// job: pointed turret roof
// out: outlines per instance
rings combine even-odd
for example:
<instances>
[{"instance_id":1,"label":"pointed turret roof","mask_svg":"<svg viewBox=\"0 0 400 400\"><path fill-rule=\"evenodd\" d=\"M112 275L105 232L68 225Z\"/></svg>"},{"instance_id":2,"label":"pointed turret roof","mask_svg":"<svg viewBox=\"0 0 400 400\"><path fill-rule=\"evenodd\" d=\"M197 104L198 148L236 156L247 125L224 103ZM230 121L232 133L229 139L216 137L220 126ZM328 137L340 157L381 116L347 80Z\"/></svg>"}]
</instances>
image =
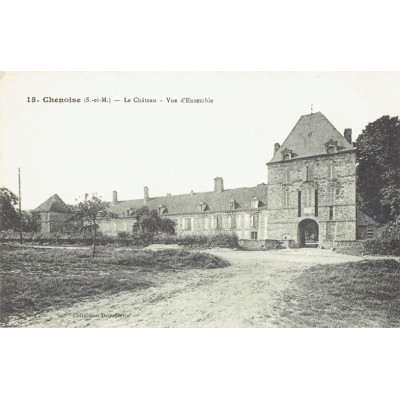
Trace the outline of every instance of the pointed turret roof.
<instances>
[{"instance_id":1,"label":"pointed turret roof","mask_svg":"<svg viewBox=\"0 0 400 400\"><path fill-rule=\"evenodd\" d=\"M317 155L326 154L326 149L325 145L330 141L337 141L337 151L354 150L354 147L350 144L321 112L301 116L299 120L270 162L278 162L282 161L282 151L291 151L292 155L291 159L295 159Z\"/></svg>"},{"instance_id":2,"label":"pointed turret roof","mask_svg":"<svg viewBox=\"0 0 400 400\"><path fill-rule=\"evenodd\" d=\"M70 213L70 211L68 207L63 201L57 194L55 194L49 198L35 209L34 212L51 212L66 213Z\"/></svg>"}]
</instances>

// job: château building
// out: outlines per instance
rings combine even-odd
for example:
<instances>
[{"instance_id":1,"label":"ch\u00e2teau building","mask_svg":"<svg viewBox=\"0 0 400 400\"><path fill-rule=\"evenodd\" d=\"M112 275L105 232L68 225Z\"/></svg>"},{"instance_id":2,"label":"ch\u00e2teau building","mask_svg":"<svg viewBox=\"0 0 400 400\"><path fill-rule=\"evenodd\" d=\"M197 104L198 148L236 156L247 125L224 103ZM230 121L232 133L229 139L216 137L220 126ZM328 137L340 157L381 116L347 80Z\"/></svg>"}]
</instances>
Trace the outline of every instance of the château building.
<instances>
[{"instance_id":1,"label":"ch\u00e2teau building","mask_svg":"<svg viewBox=\"0 0 400 400\"><path fill-rule=\"evenodd\" d=\"M321 112L302 116L296 124L282 145L275 143L272 158L267 164L268 170L268 184L263 183L256 186L233 189L225 189L222 177L214 178L214 191L155 197L150 197L149 189L145 186L142 199L118 201L117 191L113 192L109 210L119 218L104 218L99 223L99 230L106 235L115 236L120 232L131 232L134 222L133 211L145 205L151 209L156 209L161 217L171 218L175 223L177 235L235 233L240 239L255 240L279 240L294 246L316 245L338 240L352 240L365 238L373 233L374 222L356 209L356 165L355 148L352 143L352 129L345 129L343 136Z\"/></svg>"}]
</instances>

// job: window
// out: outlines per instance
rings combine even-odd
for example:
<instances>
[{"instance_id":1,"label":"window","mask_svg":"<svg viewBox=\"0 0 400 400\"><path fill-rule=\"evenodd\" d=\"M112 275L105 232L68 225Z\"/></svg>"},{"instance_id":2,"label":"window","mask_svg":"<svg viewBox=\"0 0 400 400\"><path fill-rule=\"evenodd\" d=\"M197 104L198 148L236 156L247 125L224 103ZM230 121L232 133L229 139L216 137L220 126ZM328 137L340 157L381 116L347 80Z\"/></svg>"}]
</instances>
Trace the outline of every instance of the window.
<instances>
[{"instance_id":1,"label":"window","mask_svg":"<svg viewBox=\"0 0 400 400\"><path fill-rule=\"evenodd\" d=\"M252 199L251 204L251 208L258 208L259 206L259 199L255 197L255 198Z\"/></svg>"},{"instance_id":2,"label":"window","mask_svg":"<svg viewBox=\"0 0 400 400\"><path fill-rule=\"evenodd\" d=\"M166 212L167 209L165 205L161 205L158 207L158 211L159 215L161 215L165 212Z\"/></svg>"},{"instance_id":3,"label":"window","mask_svg":"<svg viewBox=\"0 0 400 400\"><path fill-rule=\"evenodd\" d=\"M374 226L370 225L368 226L367 227L367 232L366 230L367 234L366 232L367 239L372 239L374 236Z\"/></svg>"},{"instance_id":4,"label":"window","mask_svg":"<svg viewBox=\"0 0 400 400\"><path fill-rule=\"evenodd\" d=\"M313 188L308 188L304 190L306 191L305 192L304 207L308 209L309 208L313 206L313 196L315 196L313 192L314 191Z\"/></svg>"},{"instance_id":5,"label":"window","mask_svg":"<svg viewBox=\"0 0 400 400\"><path fill-rule=\"evenodd\" d=\"M283 161L287 161L291 159L292 159L292 150L286 148L286 149L281 152L282 153L282 157Z\"/></svg>"},{"instance_id":6,"label":"window","mask_svg":"<svg viewBox=\"0 0 400 400\"><path fill-rule=\"evenodd\" d=\"M218 216L214 218L214 225L215 229L219 230L222 229L222 217L220 216Z\"/></svg>"},{"instance_id":7,"label":"window","mask_svg":"<svg viewBox=\"0 0 400 400\"><path fill-rule=\"evenodd\" d=\"M330 140L324 144L325 148L327 154L332 154L337 153L338 148L337 146L338 142L331 139L332 140Z\"/></svg>"},{"instance_id":8,"label":"window","mask_svg":"<svg viewBox=\"0 0 400 400\"><path fill-rule=\"evenodd\" d=\"M236 217L235 215L231 215L230 217L229 215L229 228L231 229L235 229L236 227Z\"/></svg>"},{"instance_id":9,"label":"window","mask_svg":"<svg viewBox=\"0 0 400 400\"><path fill-rule=\"evenodd\" d=\"M315 216L318 216L318 189L315 189L315 198L314 202L315 208Z\"/></svg>"},{"instance_id":10,"label":"window","mask_svg":"<svg viewBox=\"0 0 400 400\"><path fill-rule=\"evenodd\" d=\"M298 217L301 217L302 213L301 212L301 191L298 191Z\"/></svg>"},{"instance_id":11,"label":"window","mask_svg":"<svg viewBox=\"0 0 400 400\"><path fill-rule=\"evenodd\" d=\"M312 166L306 166L305 169L304 179L305 181L309 181L313 180L313 171Z\"/></svg>"},{"instance_id":12,"label":"window","mask_svg":"<svg viewBox=\"0 0 400 400\"><path fill-rule=\"evenodd\" d=\"M329 218L328 218L330 221L334 219L334 208L333 206L329 206Z\"/></svg>"},{"instance_id":13,"label":"window","mask_svg":"<svg viewBox=\"0 0 400 400\"><path fill-rule=\"evenodd\" d=\"M283 192L283 208L289 208L289 189L288 187L284 187Z\"/></svg>"},{"instance_id":14,"label":"window","mask_svg":"<svg viewBox=\"0 0 400 400\"><path fill-rule=\"evenodd\" d=\"M281 172L281 178L282 184L286 184L285 185L289 184L289 178L290 178L289 174L289 170L288 169Z\"/></svg>"},{"instance_id":15,"label":"window","mask_svg":"<svg viewBox=\"0 0 400 400\"><path fill-rule=\"evenodd\" d=\"M258 232L251 232L251 239L253 240L257 240L258 238Z\"/></svg>"},{"instance_id":16,"label":"window","mask_svg":"<svg viewBox=\"0 0 400 400\"><path fill-rule=\"evenodd\" d=\"M232 200L229 201L229 208L230 210L234 210L236 207L236 201L232 199Z\"/></svg>"},{"instance_id":17,"label":"window","mask_svg":"<svg viewBox=\"0 0 400 400\"><path fill-rule=\"evenodd\" d=\"M334 179L335 177L335 165L334 163L330 163L328 166L328 178L330 179Z\"/></svg>"},{"instance_id":18,"label":"window","mask_svg":"<svg viewBox=\"0 0 400 400\"><path fill-rule=\"evenodd\" d=\"M259 220L259 218L258 214L253 214L255 215L251 215L251 227L254 228L258 228Z\"/></svg>"},{"instance_id":19,"label":"window","mask_svg":"<svg viewBox=\"0 0 400 400\"><path fill-rule=\"evenodd\" d=\"M184 230L190 230L192 229L191 222L191 218L184 218Z\"/></svg>"},{"instance_id":20,"label":"window","mask_svg":"<svg viewBox=\"0 0 400 400\"><path fill-rule=\"evenodd\" d=\"M327 189L327 205L333 205L335 201L335 186L333 185L329 185Z\"/></svg>"},{"instance_id":21,"label":"window","mask_svg":"<svg viewBox=\"0 0 400 400\"><path fill-rule=\"evenodd\" d=\"M335 147L333 145L329 145L331 146L328 146L327 151L328 154L332 154L335 153Z\"/></svg>"},{"instance_id":22,"label":"window","mask_svg":"<svg viewBox=\"0 0 400 400\"><path fill-rule=\"evenodd\" d=\"M207 204L203 202L201 202L200 204L199 202L198 208L200 212L202 212L206 211L207 207Z\"/></svg>"}]
</instances>

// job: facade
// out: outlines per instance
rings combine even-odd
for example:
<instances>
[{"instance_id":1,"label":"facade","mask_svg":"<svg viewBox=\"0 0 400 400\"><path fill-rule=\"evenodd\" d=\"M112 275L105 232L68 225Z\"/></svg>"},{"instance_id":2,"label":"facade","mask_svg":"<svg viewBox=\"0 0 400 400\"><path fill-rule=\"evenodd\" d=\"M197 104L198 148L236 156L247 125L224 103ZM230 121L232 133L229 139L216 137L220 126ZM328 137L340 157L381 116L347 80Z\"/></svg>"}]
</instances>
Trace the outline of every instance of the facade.
<instances>
[{"instance_id":1,"label":"facade","mask_svg":"<svg viewBox=\"0 0 400 400\"><path fill-rule=\"evenodd\" d=\"M235 189L224 189L223 178L217 177L214 181L214 190L209 192L172 195L150 198L149 189L145 187L142 199L119 201L115 190L108 210L119 217L99 220L99 229L104 235L116 236L120 232L132 232L134 222L133 211L145 205L151 209L157 209L160 216L172 219L175 223L177 235L236 233L239 239L256 240L278 240L294 246L320 245L335 241L348 241L370 237L376 224L356 209L356 158L351 129L346 129L342 136L321 112L302 116L281 146L277 142L274 147L274 155L268 164L268 184L263 183L254 187L247 187ZM58 196L54 195L34 211L42 221L42 232L51 232L60 228L66 219L67 207Z\"/></svg>"},{"instance_id":2,"label":"facade","mask_svg":"<svg viewBox=\"0 0 400 400\"><path fill-rule=\"evenodd\" d=\"M236 233L240 239L262 240L267 238L266 223L268 188L266 184L261 184L255 187L232 189L225 190L222 177L216 177L214 181L214 191L210 192L184 194L180 195L151 198L147 187L145 187L143 199L123 201L118 201L117 192L113 192L113 199L109 211L119 216L115 219L104 219L99 223L101 232L111 236L116 236L120 231L131 232L135 221L132 215L133 210L145 205L151 209L157 209L160 215L172 219L175 223L175 228L178 235L200 234L205 235L211 235L221 233Z\"/></svg>"},{"instance_id":3,"label":"facade","mask_svg":"<svg viewBox=\"0 0 400 400\"><path fill-rule=\"evenodd\" d=\"M346 129L343 137L321 112L302 116L282 145L275 144L274 155L268 164L268 239L287 240L292 240L301 246L314 243L321 244L328 241L339 240L356 240L356 166L355 149L351 142L351 129Z\"/></svg>"},{"instance_id":4,"label":"facade","mask_svg":"<svg viewBox=\"0 0 400 400\"><path fill-rule=\"evenodd\" d=\"M70 211L68 207L59 196L56 194L49 198L43 203L36 208L36 209L32 211L32 216L35 221L37 221L41 233L49 233L58 232L62 230L65 224L66 220L70 218Z\"/></svg>"}]
</instances>

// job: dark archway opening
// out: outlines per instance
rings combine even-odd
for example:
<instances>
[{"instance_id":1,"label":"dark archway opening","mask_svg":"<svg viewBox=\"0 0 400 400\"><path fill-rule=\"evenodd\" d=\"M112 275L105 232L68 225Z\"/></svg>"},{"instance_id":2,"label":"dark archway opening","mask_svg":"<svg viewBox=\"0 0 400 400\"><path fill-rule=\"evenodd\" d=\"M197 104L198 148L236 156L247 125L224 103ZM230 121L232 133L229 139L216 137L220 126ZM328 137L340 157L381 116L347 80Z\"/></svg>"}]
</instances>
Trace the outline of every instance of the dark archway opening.
<instances>
[{"instance_id":1,"label":"dark archway opening","mask_svg":"<svg viewBox=\"0 0 400 400\"><path fill-rule=\"evenodd\" d=\"M318 223L311 219L305 219L299 223L298 228L298 243L299 247L318 247L319 243L319 230Z\"/></svg>"}]
</instances>

